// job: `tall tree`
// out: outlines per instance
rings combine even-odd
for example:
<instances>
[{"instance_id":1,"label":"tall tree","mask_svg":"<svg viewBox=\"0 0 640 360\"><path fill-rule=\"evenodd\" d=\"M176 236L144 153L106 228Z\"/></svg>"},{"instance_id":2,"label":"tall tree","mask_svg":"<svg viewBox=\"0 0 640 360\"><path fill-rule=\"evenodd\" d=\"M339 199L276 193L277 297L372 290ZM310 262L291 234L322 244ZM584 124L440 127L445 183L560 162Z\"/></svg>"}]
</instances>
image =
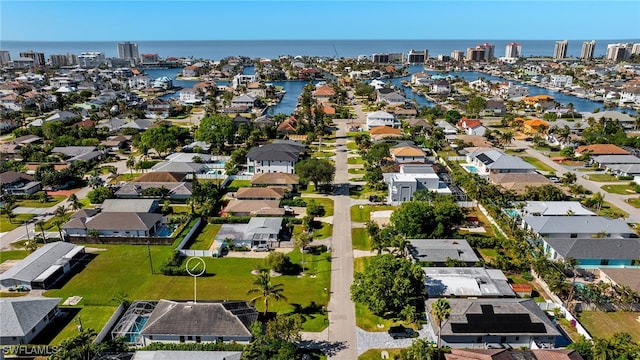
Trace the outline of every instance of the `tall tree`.
<instances>
[{"instance_id":1,"label":"tall tree","mask_svg":"<svg viewBox=\"0 0 640 360\"><path fill-rule=\"evenodd\" d=\"M315 158L311 158L298 162L295 166L295 173L299 176L301 181L306 182L313 182L317 190L321 184L327 184L333 181L335 173L335 167L329 160Z\"/></svg>"},{"instance_id":2,"label":"tall tree","mask_svg":"<svg viewBox=\"0 0 640 360\"><path fill-rule=\"evenodd\" d=\"M440 358L441 338L441 331L443 322L449 317L451 310L451 306L447 300L443 298L439 298L437 301L431 304L431 313L438 328L438 337L437 341L438 355L438 359Z\"/></svg>"},{"instance_id":3,"label":"tall tree","mask_svg":"<svg viewBox=\"0 0 640 360\"><path fill-rule=\"evenodd\" d=\"M252 304L261 299L263 300L264 308L263 314L266 316L268 309L269 300L273 299L274 301L287 300L286 296L282 294L284 293L283 284L272 284L270 274L266 271L262 271L253 282L254 287L248 291L248 295L257 295L250 300Z\"/></svg>"},{"instance_id":4,"label":"tall tree","mask_svg":"<svg viewBox=\"0 0 640 360\"><path fill-rule=\"evenodd\" d=\"M304 259L305 247L312 241L313 237L311 233L304 231L297 234L294 238L294 242L296 247L300 249L301 255L301 260L303 271L304 273L304 266L305 262Z\"/></svg>"}]
</instances>

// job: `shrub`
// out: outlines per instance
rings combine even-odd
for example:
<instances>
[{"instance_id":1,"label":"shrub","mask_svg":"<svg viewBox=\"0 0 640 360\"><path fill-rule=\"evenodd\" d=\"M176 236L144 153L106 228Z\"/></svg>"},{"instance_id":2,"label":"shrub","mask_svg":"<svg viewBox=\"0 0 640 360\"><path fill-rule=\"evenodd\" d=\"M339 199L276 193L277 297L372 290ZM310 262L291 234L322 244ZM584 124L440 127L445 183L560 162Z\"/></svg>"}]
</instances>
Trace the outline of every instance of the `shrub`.
<instances>
[{"instance_id":1,"label":"shrub","mask_svg":"<svg viewBox=\"0 0 640 360\"><path fill-rule=\"evenodd\" d=\"M209 221L210 224L223 224L227 223L229 224L248 223L252 217L248 216L229 216L227 217L209 217L208 221Z\"/></svg>"},{"instance_id":2,"label":"shrub","mask_svg":"<svg viewBox=\"0 0 640 360\"><path fill-rule=\"evenodd\" d=\"M533 281L534 278L533 277L529 272L522 272L521 275L522 278L527 281Z\"/></svg>"},{"instance_id":3,"label":"shrub","mask_svg":"<svg viewBox=\"0 0 640 360\"><path fill-rule=\"evenodd\" d=\"M178 250L174 250L171 256L167 260L166 262L161 265L160 270L163 275L172 276L184 276L188 275L185 267L183 266L184 258Z\"/></svg>"},{"instance_id":4,"label":"shrub","mask_svg":"<svg viewBox=\"0 0 640 360\"><path fill-rule=\"evenodd\" d=\"M307 204L302 198L298 197L297 197L293 199L285 199L281 200L281 205L284 206L284 205L300 207L305 207L308 205Z\"/></svg>"}]
</instances>

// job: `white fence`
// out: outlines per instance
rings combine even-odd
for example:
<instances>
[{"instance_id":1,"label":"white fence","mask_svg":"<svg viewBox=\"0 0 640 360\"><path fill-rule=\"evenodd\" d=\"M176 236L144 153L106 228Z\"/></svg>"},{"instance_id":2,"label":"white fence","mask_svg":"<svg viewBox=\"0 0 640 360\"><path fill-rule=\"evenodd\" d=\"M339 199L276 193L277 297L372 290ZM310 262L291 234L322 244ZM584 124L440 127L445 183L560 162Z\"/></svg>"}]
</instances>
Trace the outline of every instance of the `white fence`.
<instances>
[{"instance_id":1,"label":"white fence","mask_svg":"<svg viewBox=\"0 0 640 360\"><path fill-rule=\"evenodd\" d=\"M97 336L95 338L93 342L95 344L102 342L109 334L111 329L119 319L122 314L126 309L123 302L121 303Z\"/></svg>"},{"instance_id":2,"label":"white fence","mask_svg":"<svg viewBox=\"0 0 640 360\"><path fill-rule=\"evenodd\" d=\"M551 301L547 301L542 303L538 303L540 308L545 311L554 311L552 310L559 307L561 315L571 323L575 325L576 330L579 334L584 336L588 340L592 340L592 338L588 331L583 327L580 323L567 309L562 306Z\"/></svg>"},{"instance_id":3,"label":"white fence","mask_svg":"<svg viewBox=\"0 0 640 360\"><path fill-rule=\"evenodd\" d=\"M202 221L202 218L198 218L198 219L194 225L179 244L176 249L182 252L183 247L185 246L199 227Z\"/></svg>"},{"instance_id":4,"label":"white fence","mask_svg":"<svg viewBox=\"0 0 640 360\"><path fill-rule=\"evenodd\" d=\"M188 257L213 257L214 253L213 251L209 250L198 250L182 249L178 251L180 251L181 255Z\"/></svg>"}]
</instances>

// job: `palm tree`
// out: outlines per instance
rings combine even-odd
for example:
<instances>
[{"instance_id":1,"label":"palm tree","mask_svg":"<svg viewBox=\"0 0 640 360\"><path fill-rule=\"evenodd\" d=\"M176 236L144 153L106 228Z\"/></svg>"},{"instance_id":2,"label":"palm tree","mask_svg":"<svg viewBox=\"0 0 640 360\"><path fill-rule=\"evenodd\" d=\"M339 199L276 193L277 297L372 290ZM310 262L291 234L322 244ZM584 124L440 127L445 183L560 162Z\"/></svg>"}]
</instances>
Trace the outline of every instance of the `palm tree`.
<instances>
[{"instance_id":1,"label":"palm tree","mask_svg":"<svg viewBox=\"0 0 640 360\"><path fill-rule=\"evenodd\" d=\"M441 329L443 321L449 317L451 311L451 307L448 301L443 298L439 298L436 302L431 304L431 313L438 327L438 338L437 342L438 354L438 359L440 358L441 336Z\"/></svg>"},{"instance_id":2,"label":"palm tree","mask_svg":"<svg viewBox=\"0 0 640 360\"><path fill-rule=\"evenodd\" d=\"M312 241L313 237L310 233L304 231L295 236L294 241L296 247L300 248L302 259L301 264L302 262L302 270L304 274L304 250L307 245Z\"/></svg>"},{"instance_id":3,"label":"palm tree","mask_svg":"<svg viewBox=\"0 0 640 360\"><path fill-rule=\"evenodd\" d=\"M250 302L253 306L258 299L263 299L264 305L264 311L263 315L266 316L268 309L268 303L270 299L278 301L281 300L287 300L287 298L282 294L284 290L283 288L283 284L272 284L271 277L267 271L262 271L252 283L256 286L248 291L248 295L257 295L250 300Z\"/></svg>"},{"instance_id":4,"label":"palm tree","mask_svg":"<svg viewBox=\"0 0 640 360\"><path fill-rule=\"evenodd\" d=\"M74 194L72 194L68 199L67 201L70 203L70 206L72 210L76 211L80 209L84 206L79 200L77 196Z\"/></svg>"},{"instance_id":5,"label":"palm tree","mask_svg":"<svg viewBox=\"0 0 640 360\"><path fill-rule=\"evenodd\" d=\"M44 228L46 223L44 221L40 220L35 223L35 226L39 227L42 234L42 238L44 243L46 243L45 230Z\"/></svg>"},{"instance_id":6,"label":"palm tree","mask_svg":"<svg viewBox=\"0 0 640 360\"><path fill-rule=\"evenodd\" d=\"M514 138L514 133L511 131L505 131L500 134L500 138L503 143L505 147L509 144L511 143Z\"/></svg>"},{"instance_id":7,"label":"palm tree","mask_svg":"<svg viewBox=\"0 0 640 360\"><path fill-rule=\"evenodd\" d=\"M133 174L133 170L135 166L135 162L136 163L134 155L132 154L131 156L130 154L125 164L126 166L130 171L131 175Z\"/></svg>"},{"instance_id":8,"label":"palm tree","mask_svg":"<svg viewBox=\"0 0 640 360\"><path fill-rule=\"evenodd\" d=\"M67 208L63 205L57 206L54 212L54 215L59 218L63 219L64 218L67 211Z\"/></svg>"},{"instance_id":9,"label":"palm tree","mask_svg":"<svg viewBox=\"0 0 640 360\"><path fill-rule=\"evenodd\" d=\"M64 238L61 230L61 226L66 222L62 219L55 219L52 223L57 229L59 233L60 239L62 241L64 241Z\"/></svg>"}]
</instances>

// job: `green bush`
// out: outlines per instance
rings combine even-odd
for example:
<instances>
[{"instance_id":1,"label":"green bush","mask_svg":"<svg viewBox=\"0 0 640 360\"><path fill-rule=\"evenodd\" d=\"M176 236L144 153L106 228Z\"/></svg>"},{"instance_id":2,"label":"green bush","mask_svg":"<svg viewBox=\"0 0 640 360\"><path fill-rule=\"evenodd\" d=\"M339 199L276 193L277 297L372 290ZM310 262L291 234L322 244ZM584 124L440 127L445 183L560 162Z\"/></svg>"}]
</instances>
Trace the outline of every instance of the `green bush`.
<instances>
[{"instance_id":1,"label":"green bush","mask_svg":"<svg viewBox=\"0 0 640 360\"><path fill-rule=\"evenodd\" d=\"M174 250L171 256L167 260L166 262L161 265L160 270L163 275L172 276L187 276L188 274L186 270L185 266L183 266L184 258L178 250Z\"/></svg>"},{"instance_id":2,"label":"green bush","mask_svg":"<svg viewBox=\"0 0 640 360\"><path fill-rule=\"evenodd\" d=\"M210 224L225 224L225 223L229 224L248 223L252 217L248 216L229 216L227 217L210 217L208 220Z\"/></svg>"},{"instance_id":3,"label":"green bush","mask_svg":"<svg viewBox=\"0 0 640 360\"><path fill-rule=\"evenodd\" d=\"M522 272L521 275L522 278L527 281L533 281L534 278L533 277L529 272Z\"/></svg>"},{"instance_id":4,"label":"green bush","mask_svg":"<svg viewBox=\"0 0 640 360\"><path fill-rule=\"evenodd\" d=\"M281 206L288 205L288 206L305 207L307 206L307 204L302 198L298 197L297 197L293 199L282 199L281 202Z\"/></svg>"}]
</instances>

